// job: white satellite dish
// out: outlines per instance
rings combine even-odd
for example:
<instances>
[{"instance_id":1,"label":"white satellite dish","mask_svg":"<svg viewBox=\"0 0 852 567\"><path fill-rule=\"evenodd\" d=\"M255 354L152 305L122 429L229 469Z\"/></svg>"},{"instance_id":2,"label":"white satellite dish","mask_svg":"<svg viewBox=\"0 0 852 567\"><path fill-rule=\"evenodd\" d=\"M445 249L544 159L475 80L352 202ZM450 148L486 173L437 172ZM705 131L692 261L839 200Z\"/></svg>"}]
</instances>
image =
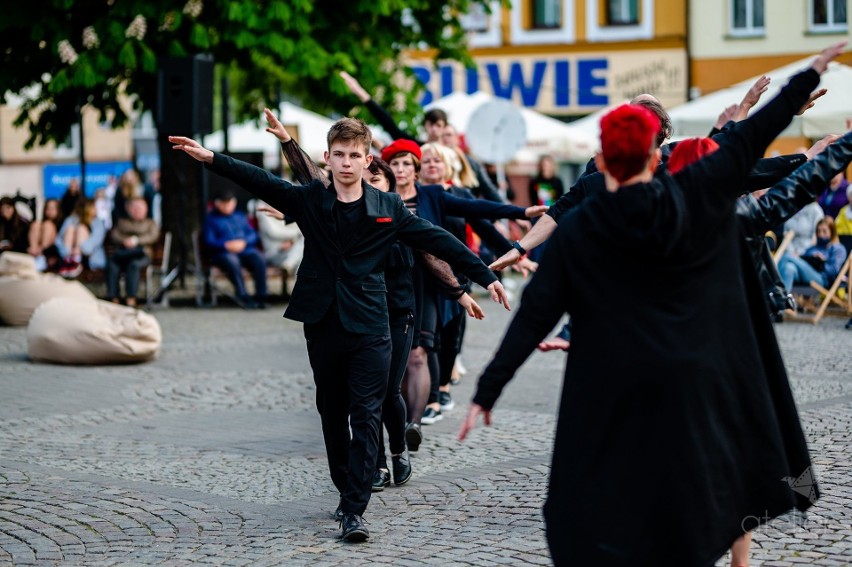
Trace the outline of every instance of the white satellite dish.
<instances>
[{"instance_id":1,"label":"white satellite dish","mask_svg":"<svg viewBox=\"0 0 852 567\"><path fill-rule=\"evenodd\" d=\"M521 110L509 100L499 98L495 98L484 103L475 109L470 118L465 135L466 141L472 152L484 162L499 164L509 162L526 143L526 122Z\"/></svg>"}]
</instances>

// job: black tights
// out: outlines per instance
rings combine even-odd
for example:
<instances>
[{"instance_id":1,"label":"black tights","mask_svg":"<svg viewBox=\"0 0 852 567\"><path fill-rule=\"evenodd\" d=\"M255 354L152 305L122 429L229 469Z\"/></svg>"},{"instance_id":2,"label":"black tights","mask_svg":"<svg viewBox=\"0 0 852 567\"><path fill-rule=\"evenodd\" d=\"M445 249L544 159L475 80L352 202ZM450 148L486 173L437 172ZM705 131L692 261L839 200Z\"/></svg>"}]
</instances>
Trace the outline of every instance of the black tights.
<instances>
[{"instance_id":1,"label":"black tights","mask_svg":"<svg viewBox=\"0 0 852 567\"><path fill-rule=\"evenodd\" d=\"M390 324L392 347L391 363L387 391L382 408L382 421L388 432L389 447L392 455L401 454L405 449L405 430L407 418L406 406L402 394L401 387L408 361L414 333L413 324L413 316L409 313L398 317L391 316ZM380 427L379 434L379 444L377 462L377 468L388 469L384 443L384 430Z\"/></svg>"}]
</instances>

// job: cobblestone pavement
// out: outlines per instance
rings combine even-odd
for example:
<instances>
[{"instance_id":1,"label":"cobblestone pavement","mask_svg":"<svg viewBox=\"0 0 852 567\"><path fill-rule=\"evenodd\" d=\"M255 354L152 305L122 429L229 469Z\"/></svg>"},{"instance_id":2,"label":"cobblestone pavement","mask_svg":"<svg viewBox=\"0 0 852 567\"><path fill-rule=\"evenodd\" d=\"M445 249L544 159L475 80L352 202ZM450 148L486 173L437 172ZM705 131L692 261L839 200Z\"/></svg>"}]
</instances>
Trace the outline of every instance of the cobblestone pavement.
<instances>
[{"instance_id":1,"label":"cobblestone pavement","mask_svg":"<svg viewBox=\"0 0 852 567\"><path fill-rule=\"evenodd\" d=\"M476 375L489 358L510 316L489 304L485 323L470 322L463 360L470 373L454 391L458 407L435 425L425 427L426 441L413 459L415 475L408 485L375 494L365 517L373 537L364 545L341 545L338 527L330 516L338 501L327 471L318 417L313 406L313 387L300 326L281 318L281 308L262 311L174 309L155 312L165 334L162 356L145 365L83 368L33 364L26 359L26 334L24 329L0 328L0 565L357 565L362 564L549 565L540 511L546 487L563 356L535 353L503 395L492 427L476 430L474 442L458 443L455 436ZM777 326L824 495L803 527L781 518L756 533L753 565L849 565L852 561L852 332L843 330L843 321L828 318L818 326L788 323Z\"/></svg>"}]
</instances>

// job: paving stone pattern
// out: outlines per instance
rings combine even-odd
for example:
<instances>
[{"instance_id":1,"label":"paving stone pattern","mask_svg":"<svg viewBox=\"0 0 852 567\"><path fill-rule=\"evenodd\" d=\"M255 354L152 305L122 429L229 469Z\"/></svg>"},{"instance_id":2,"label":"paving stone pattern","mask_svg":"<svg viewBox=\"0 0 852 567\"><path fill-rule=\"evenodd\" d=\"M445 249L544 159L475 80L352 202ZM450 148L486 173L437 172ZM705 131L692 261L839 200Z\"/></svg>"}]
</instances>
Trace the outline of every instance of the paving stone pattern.
<instances>
[{"instance_id":1,"label":"paving stone pattern","mask_svg":"<svg viewBox=\"0 0 852 567\"><path fill-rule=\"evenodd\" d=\"M156 362L134 366L70 367L28 362L25 329L0 328L0 565L402 565L550 565L540 513L546 488L564 356L536 353L503 393L492 428L480 428L467 443L456 442L457 429L476 376L496 347L510 316L484 301L486 321L469 323L463 359L469 373L453 393L458 405L442 422L423 428L427 439L413 458L414 476L408 485L375 494L365 516L372 538L363 545L341 544L337 523L330 517L338 499L329 478L301 327L280 317L281 308L262 311L174 309L155 312L164 332L163 352ZM823 495L803 525L796 517L778 519L756 532L752 565L852 565L852 332L843 330L843 320L826 319L819 326L785 323L776 327L809 440Z\"/></svg>"}]
</instances>

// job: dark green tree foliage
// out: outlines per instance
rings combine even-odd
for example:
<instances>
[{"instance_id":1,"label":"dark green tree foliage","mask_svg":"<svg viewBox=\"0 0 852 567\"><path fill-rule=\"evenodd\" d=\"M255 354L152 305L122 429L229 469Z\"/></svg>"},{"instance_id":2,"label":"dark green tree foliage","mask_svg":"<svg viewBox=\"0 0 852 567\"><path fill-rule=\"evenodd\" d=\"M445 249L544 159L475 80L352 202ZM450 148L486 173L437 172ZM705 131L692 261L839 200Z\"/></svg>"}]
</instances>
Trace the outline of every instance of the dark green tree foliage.
<instances>
[{"instance_id":1,"label":"dark green tree foliage","mask_svg":"<svg viewBox=\"0 0 852 567\"><path fill-rule=\"evenodd\" d=\"M15 123L30 129L29 147L66 139L77 118L76 108L85 103L101 112L102 119L117 127L126 123L128 116L119 103L121 93L127 94L137 110L155 108L158 57L210 53L232 78L232 107L236 118L257 117L261 108L274 102L280 92L299 99L304 106L322 112L347 112L355 103L336 73L345 69L359 78L364 86L405 120L419 112L416 103L419 88L399 62L399 54L406 49L433 47L437 58L465 59L464 38L457 15L468 11L475 0L257 0L30 0L7 7L0 19L0 94L24 94L26 100Z\"/></svg>"}]
</instances>

